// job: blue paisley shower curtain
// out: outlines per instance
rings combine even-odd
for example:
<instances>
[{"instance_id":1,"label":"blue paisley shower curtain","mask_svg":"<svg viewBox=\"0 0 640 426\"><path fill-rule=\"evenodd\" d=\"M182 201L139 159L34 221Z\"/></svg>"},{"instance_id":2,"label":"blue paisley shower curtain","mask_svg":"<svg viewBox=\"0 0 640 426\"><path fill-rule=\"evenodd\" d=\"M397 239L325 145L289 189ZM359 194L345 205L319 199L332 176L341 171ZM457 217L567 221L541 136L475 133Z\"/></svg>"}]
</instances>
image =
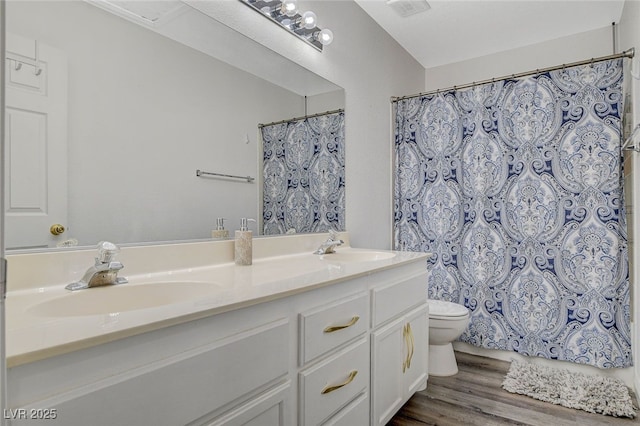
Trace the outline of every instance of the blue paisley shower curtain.
<instances>
[{"instance_id":1,"label":"blue paisley shower curtain","mask_svg":"<svg viewBox=\"0 0 640 426\"><path fill-rule=\"evenodd\" d=\"M344 223L345 189L344 111L262 127L263 151L263 230L265 235L293 232L303 233L312 232L324 232L330 230L342 231L346 228Z\"/></svg>"},{"instance_id":2,"label":"blue paisley shower curtain","mask_svg":"<svg viewBox=\"0 0 640 426\"><path fill-rule=\"evenodd\" d=\"M470 310L470 324L459 340L480 347L513 351L526 355L593 365L602 368L631 366L629 287L626 226L623 208L621 161L622 59L558 70L520 79L508 79L470 88L397 101L396 112L394 208L394 242L396 249L433 252L429 262L428 297L460 303Z\"/></svg>"}]
</instances>

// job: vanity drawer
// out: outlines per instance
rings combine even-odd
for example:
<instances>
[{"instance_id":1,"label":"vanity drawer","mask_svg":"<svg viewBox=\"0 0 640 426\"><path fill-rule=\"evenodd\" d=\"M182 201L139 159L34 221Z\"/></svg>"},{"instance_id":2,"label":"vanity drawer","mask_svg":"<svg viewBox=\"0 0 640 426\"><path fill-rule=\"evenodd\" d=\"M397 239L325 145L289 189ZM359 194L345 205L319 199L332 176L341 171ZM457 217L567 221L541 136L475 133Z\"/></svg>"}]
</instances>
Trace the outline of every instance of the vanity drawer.
<instances>
[{"instance_id":1,"label":"vanity drawer","mask_svg":"<svg viewBox=\"0 0 640 426\"><path fill-rule=\"evenodd\" d=\"M360 293L299 314L300 332L299 365L302 366L314 359L366 332L369 320L367 293Z\"/></svg>"},{"instance_id":2,"label":"vanity drawer","mask_svg":"<svg viewBox=\"0 0 640 426\"><path fill-rule=\"evenodd\" d=\"M370 373L370 367L369 344L367 338L362 338L352 345L308 369L303 371L299 375L299 399L300 403L299 412L299 425L317 425L335 414L342 408L351 402L354 398L368 389Z\"/></svg>"},{"instance_id":3,"label":"vanity drawer","mask_svg":"<svg viewBox=\"0 0 640 426\"><path fill-rule=\"evenodd\" d=\"M372 327L376 327L398 316L413 307L426 303L427 299L427 274L425 272L406 279L372 289Z\"/></svg>"},{"instance_id":4,"label":"vanity drawer","mask_svg":"<svg viewBox=\"0 0 640 426\"><path fill-rule=\"evenodd\" d=\"M369 401L368 394L363 393L355 400L333 417L323 424L323 426L345 426L368 425L370 424L369 417L370 412L369 407Z\"/></svg>"}]
</instances>

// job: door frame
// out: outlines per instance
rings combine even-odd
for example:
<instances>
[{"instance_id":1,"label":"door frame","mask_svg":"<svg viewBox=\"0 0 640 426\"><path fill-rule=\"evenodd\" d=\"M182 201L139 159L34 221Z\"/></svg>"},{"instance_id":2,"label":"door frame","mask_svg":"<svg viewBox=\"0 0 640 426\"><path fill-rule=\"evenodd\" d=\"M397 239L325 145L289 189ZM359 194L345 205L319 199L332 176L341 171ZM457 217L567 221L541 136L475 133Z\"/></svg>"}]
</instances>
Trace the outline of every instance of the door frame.
<instances>
[{"instance_id":1,"label":"door frame","mask_svg":"<svg viewBox=\"0 0 640 426\"><path fill-rule=\"evenodd\" d=\"M7 380L5 338L5 311L6 289L6 271L4 254L5 250L4 241L4 214L0 214L0 410L2 415L0 415L0 426L6 425L5 415L7 396ZM5 77L6 45L6 0L0 0L0 71L0 108L0 137L0 176L4 176L4 131L5 125L4 121L5 117ZM4 212L4 185L0 185L0 212Z\"/></svg>"}]
</instances>

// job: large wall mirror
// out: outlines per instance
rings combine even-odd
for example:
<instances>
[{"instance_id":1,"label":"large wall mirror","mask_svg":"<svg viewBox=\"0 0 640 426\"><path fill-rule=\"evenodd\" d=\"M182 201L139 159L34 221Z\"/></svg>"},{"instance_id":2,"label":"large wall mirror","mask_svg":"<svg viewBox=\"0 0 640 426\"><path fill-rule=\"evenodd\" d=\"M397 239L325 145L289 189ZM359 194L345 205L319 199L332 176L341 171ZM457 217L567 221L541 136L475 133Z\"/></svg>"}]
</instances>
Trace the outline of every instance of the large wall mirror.
<instances>
[{"instance_id":1,"label":"large wall mirror","mask_svg":"<svg viewBox=\"0 0 640 426\"><path fill-rule=\"evenodd\" d=\"M74 245L87 246L104 239L118 243L146 243L210 238L218 217L226 218L227 229L237 229L241 217L259 218L261 209L262 146L257 125L344 107L344 91L336 85L291 62L225 26L194 7L179 1L9 1L6 8L7 52L5 214L7 250L45 248ZM256 181L210 176L195 176L198 169L208 172L253 177Z\"/></svg>"}]
</instances>

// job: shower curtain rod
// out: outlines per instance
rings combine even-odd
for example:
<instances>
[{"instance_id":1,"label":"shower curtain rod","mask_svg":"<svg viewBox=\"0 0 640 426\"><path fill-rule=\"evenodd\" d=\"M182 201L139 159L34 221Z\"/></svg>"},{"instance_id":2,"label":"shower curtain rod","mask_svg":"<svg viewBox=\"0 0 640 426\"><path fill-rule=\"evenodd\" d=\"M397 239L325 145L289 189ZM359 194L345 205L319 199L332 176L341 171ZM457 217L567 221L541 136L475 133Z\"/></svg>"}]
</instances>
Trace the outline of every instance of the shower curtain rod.
<instances>
[{"instance_id":1,"label":"shower curtain rod","mask_svg":"<svg viewBox=\"0 0 640 426\"><path fill-rule=\"evenodd\" d=\"M273 122L264 124L258 124L258 128L262 128L262 127L285 123L293 121L299 121L297 120L312 118L325 115L344 112L344 109L339 109L335 110L319 113L297 117Z\"/></svg>"},{"instance_id":2,"label":"shower curtain rod","mask_svg":"<svg viewBox=\"0 0 640 426\"><path fill-rule=\"evenodd\" d=\"M570 67L591 64L598 62L621 58L633 58L635 54L635 48L631 48L621 53L609 55L571 63L550 67L533 70L516 74L512 74L497 78L486 79L486 80L459 85L443 89L433 90L416 94L398 97L391 96L391 101L392 103L407 99L445 92L472 87L484 84L490 83L511 78L513 79L547 72Z\"/></svg>"}]
</instances>

